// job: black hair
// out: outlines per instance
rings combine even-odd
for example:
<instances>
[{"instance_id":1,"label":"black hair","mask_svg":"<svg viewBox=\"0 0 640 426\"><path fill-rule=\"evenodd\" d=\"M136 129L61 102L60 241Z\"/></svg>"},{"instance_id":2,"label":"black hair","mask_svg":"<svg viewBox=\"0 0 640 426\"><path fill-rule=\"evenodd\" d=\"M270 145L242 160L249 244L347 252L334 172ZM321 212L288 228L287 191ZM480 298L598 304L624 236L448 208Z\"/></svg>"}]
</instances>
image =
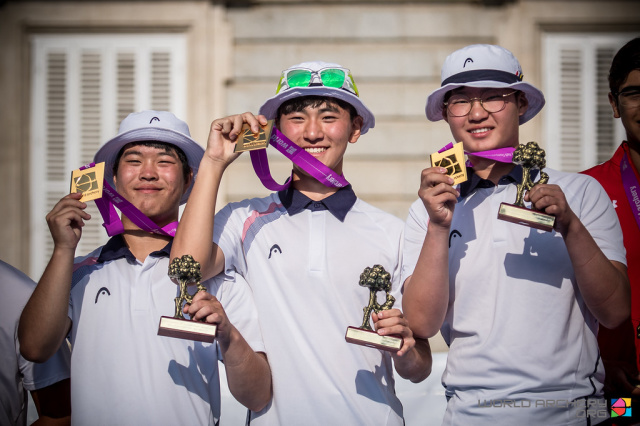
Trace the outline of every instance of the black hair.
<instances>
[{"instance_id":1,"label":"black hair","mask_svg":"<svg viewBox=\"0 0 640 426\"><path fill-rule=\"evenodd\" d=\"M296 112L300 112L308 107L317 108L324 104L337 106L349 112L352 122L358 115L357 111L354 106L344 100L332 97L311 95L309 96L296 97L281 104L278 109L276 115L278 122L282 115L290 114Z\"/></svg>"},{"instance_id":2,"label":"black hair","mask_svg":"<svg viewBox=\"0 0 640 426\"><path fill-rule=\"evenodd\" d=\"M113 176L117 175L120 160L125 150L132 147L139 146L151 147L164 150L167 152L175 152L182 165L183 177L186 183L191 173L191 168L188 163L186 155L182 149L172 144L158 141L135 141L137 142L132 142L125 145L121 148L116 157L113 166Z\"/></svg>"},{"instance_id":3,"label":"black hair","mask_svg":"<svg viewBox=\"0 0 640 426\"><path fill-rule=\"evenodd\" d=\"M613 59L610 69L608 78L609 82L609 87L611 92L617 100L620 86L622 86L631 72L635 70L640 70L640 37L637 37L626 43L616 54Z\"/></svg>"}]
</instances>

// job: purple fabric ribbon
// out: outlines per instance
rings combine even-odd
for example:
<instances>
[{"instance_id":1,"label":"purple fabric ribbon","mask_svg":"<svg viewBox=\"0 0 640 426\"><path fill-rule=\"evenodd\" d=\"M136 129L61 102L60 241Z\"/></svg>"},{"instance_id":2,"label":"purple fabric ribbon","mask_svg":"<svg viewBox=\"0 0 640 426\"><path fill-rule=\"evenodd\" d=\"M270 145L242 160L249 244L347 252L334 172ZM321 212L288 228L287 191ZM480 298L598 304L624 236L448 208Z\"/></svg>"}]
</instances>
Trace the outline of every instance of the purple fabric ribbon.
<instances>
[{"instance_id":1,"label":"purple fabric ribbon","mask_svg":"<svg viewBox=\"0 0 640 426\"><path fill-rule=\"evenodd\" d=\"M511 147L490 150L470 153L465 150L465 154L492 160L505 163L511 163L513 155L515 148ZM438 151L440 153L452 148L454 144L451 142L445 146ZM473 164L467 159L466 164L467 167L473 167Z\"/></svg>"},{"instance_id":2,"label":"purple fabric ribbon","mask_svg":"<svg viewBox=\"0 0 640 426\"><path fill-rule=\"evenodd\" d=\"M137 226L144 231L167 236L174 236L178 225L177 221L168 224L161 228L145 215L137 208L123 197L104 179L103 188L103 194L102 198L96 199L95 202L102 216L104 221L103 225L109 237L116 235L124 231L124 226L115 208L116 207ZM81 167L80 170L94 167L96 163L91 163Z\"/></svg>"},{"instance_id":3,"label":"purple fabric ribbon","mask_svg":"<svg viewBox=\"0 0 640 426\"><path fill-rule=\"evenodd\" d=\"M349 185L348 181L342 176L336 173L290 140L274 126L270 138L270 145L274 147L300 168L326 186L340 188ZM266 149L254 150L250 152L251 160L256 174L266 188L273 191L280 191L288 188L292 181L291 177L282 185L278 184L271 176Z\"/></svg>"},{"instance_id":4,"label":"purple fabric ribbon","mask_svg":"<svg viewBox=\"0 0 640 426\"><path fill-rule=\"evenodd\" d=\"M640 229L640 195L638 194L639 184L626 152L625 152L622 158L620 165L621 176L626 194L635 219L638 226Z\"/></svg>"}]
</instances>

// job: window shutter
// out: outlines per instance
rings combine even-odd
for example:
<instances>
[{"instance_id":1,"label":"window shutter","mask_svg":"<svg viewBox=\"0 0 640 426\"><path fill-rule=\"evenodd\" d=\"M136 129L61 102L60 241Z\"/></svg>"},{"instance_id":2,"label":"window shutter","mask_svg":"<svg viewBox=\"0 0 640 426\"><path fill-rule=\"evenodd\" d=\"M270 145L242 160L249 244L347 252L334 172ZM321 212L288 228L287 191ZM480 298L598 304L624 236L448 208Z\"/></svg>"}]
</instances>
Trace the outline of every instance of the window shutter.
<instances>
[{"instance_id":1,"label":"window shutter","mask_svg":"<svg viewBox=\"0 0 640 426\"><path fill-rule=\"evenodd\" d=\"M547 163L549 167L570 172L578 172L609 159L624 136L619 120L614 119L608 100L608 73L612 59L618 49L634 36L633 34L546 34L543 41L545 66L543 90L547 101L545 109L545 148L547 152Z\"/></svg>"},{"instance_id":2,"label":"window shutter","mask_svg":"<svg viewBox=\"0 0 640 426\"><path fill-rule=\"evenodd\" d=\"M36 35L31 39L33 50L31 132L31 276L38 280L53 251L53 242L44 217L69 190L71 171L92 161L95 153L102 144L117 134L119 123L131 112L146 109L169 110L184 119L184 100L185 38L179 34L131 35ZM93 218L86 223L76 254L83 255L105 243L108 238L102 226L102 219L94 203L89 201L87 211Z\"/></svg>"}]
</instances>

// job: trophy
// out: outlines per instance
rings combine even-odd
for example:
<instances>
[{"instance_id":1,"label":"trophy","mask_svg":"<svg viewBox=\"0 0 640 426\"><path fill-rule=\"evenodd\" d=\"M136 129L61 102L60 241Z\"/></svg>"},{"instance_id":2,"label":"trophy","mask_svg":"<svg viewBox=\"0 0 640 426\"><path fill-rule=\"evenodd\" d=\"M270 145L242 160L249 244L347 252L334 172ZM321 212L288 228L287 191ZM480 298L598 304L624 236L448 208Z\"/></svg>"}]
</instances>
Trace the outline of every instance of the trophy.
<instances>
[{"instance_id":1,"label":"trophy","mask_svg":"<svg viewBox=\"0 0 640 426\"><path fill-rule=\"evenodd\" d=\"M366 267L360 276L359 285L364 287L368 287L370 291L369 304L363 309L364 313L363 322L359 328L350 326L347 328L345 339L347 342L380 349L392 352L396 352L400 350L403 343L403 338L396 336L382 336L376 333L372 328L370 324L370 317L373 311L377 313L383 310L387 310L393 307L395 299L389 292L391 288L390 275L381 265L375 265L372 267ZM386 300L381 306L377 301L377 291L386 291Z\"/></svg>"},{"instance_id":2,"label":"trophy","mask_svg":"<svg viewBox=\"0 0 640 426\"><path fill-rule=\"evenodd\" d=\"M523 170L523 176L522 183L517 186L517 196L514 204L501 203L498 215L499 219L519 224L546 231L552 231L556 217L536 210L525 207L523 199L526 191L528 191L537 184L546 184L550 176L541 170L546 166L545 154L544 150L540 148L536 142L529 142L525 145L520 145L513 153L513 162L522 166ZM531 170L540 169L540 176L537 182L531 181Z\"/></svg>"},{"instance_id":3,"label":"trophy","mask_svg":"<svg viewBox=\"0 0 640 426\"><path fill-rule=\"evenodd\" d=\"M194 260L191 255L185 255L180 258L174 258L171 262L169 268L169 276L174 279L177 279L180 285L180 295L175 298L175 312L174 317L162 316L159 323L158 335L212 343L216 335L217 325L199 321L185 320L182 310L184 303L192 303L194 295L189 294L188 289L188 283L197 283L197 291L206 291L206 288L200 283L201 277L200 264Z\"/></svg>"}]
</instances>

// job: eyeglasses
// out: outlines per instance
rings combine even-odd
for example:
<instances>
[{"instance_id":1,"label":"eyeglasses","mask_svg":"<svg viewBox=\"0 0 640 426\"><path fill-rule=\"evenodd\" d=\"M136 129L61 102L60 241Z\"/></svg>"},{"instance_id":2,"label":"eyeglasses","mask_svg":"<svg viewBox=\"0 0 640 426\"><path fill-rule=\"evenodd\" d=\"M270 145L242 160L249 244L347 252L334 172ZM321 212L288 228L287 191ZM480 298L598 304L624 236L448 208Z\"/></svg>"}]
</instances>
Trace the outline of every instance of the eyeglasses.
<instances>
[{"instance_id":1,"label":"eyeglasses","mask_svg":"<svg viewBox=\"0 0 640 426\"><path fill-rule=\"evenodd\" d=\"M478 98L469 98L468 96L457 94L452 95L444 105L447 109L449 115L456 117L462 117L468 115L470 112L474 101L479 101L484 110L489 113L494 113L502 111L505 107L506 103L506 98L516 93L517 90L510 93L501 95L497 94L488 94Z\"/></svg>"},{"instance_id":2,"label":"eyeglasses","mask_svg":"<svg viewBox=\"0 0 640 426\"><path fill-rule=\"evenodd\" d=\"M624 89L620 92L614 94L617 99L619 104L627 108L636 108L640 107L640 87L634 86L632 87L628 87Z\"/></svg>"},{"instance_id":3,"label":"eyeglasses","mask_svg":"<svg viewBox=\"0 0 640 426\"><path fill-rule=\"evenodd\" d=\"M276 95L287 88L297 87L322 86L343 89L359 97L358 90L349 69L343 68L336 68L330 67L318 70L314 70L303 68L292 69L283 71L276 91ZM321 83L312 83L314 75L319 77Z\"/></svg>"}]
</instances>

